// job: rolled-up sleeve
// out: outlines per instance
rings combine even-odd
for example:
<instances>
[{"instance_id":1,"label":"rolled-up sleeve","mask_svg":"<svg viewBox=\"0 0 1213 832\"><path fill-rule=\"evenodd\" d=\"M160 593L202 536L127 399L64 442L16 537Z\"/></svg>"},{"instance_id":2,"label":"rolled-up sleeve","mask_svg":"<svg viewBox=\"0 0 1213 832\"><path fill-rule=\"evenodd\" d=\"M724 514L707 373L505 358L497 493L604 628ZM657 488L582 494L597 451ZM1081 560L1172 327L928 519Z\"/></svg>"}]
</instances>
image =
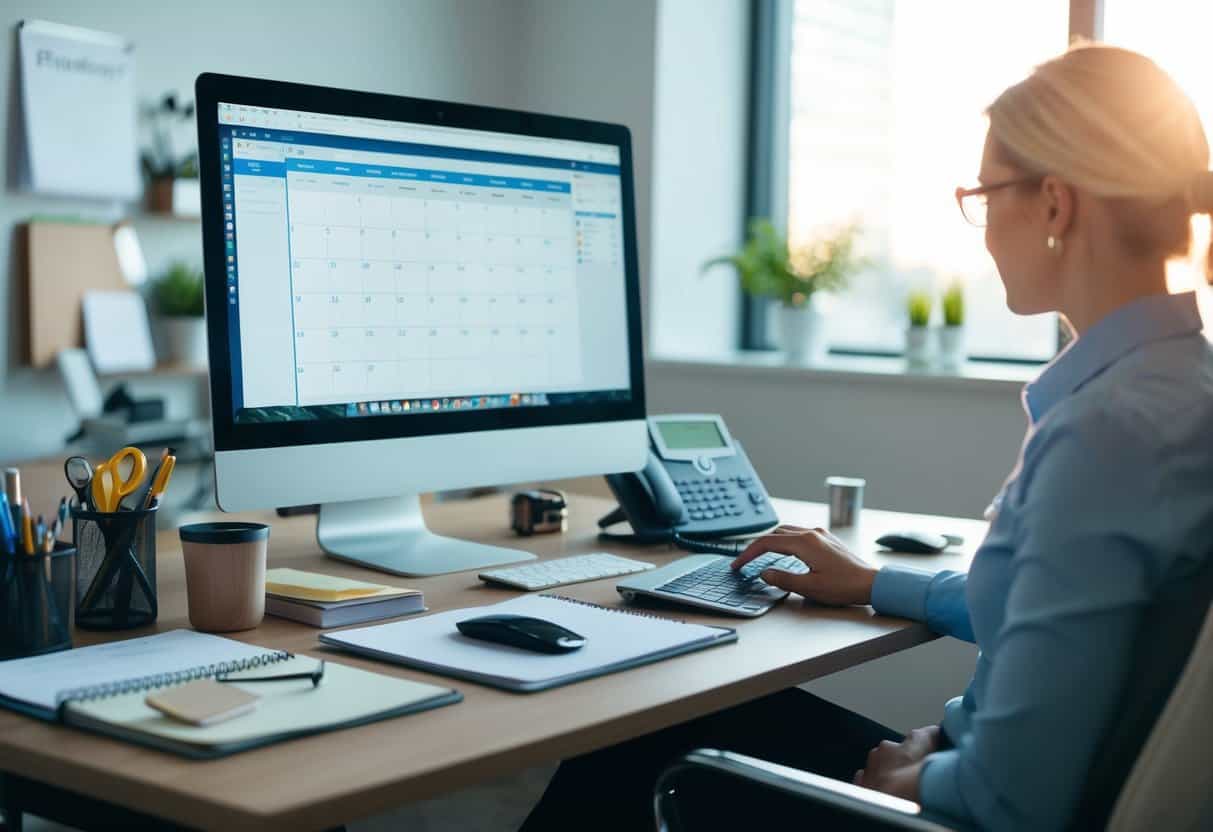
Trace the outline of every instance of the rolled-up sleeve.
<instances>
[{"instance_id":1,"label":"rolled-up sleeve","mask_svg":"<svg viewBox=\"0 0 1213 832\"><path fill-rule=\"evenodd\" d=\"M965 597L966 574L949 570L930 572L910 567L887 566L878 571L872 590L872 606L881 614L902 617L924 622L935 633L952 636L970 642L975 640Z\"/></svg>"},{"instance_id":2,"label":"rolled-up sleeve","mask_svg":"<svg viewBox=\"0 0 1213 832\"><path fill-rule=\"evenodd\" d=\"M1010 569L1004 621L989 652L989 681L967 732L954 749L928 756L920 778L920 800L925 807L978 825L984 830L1059 830L1067 827L1099 741L1113 717L1127 674L1141 612L1149 597L1153 569L1149 546L1125 519L1166 510L1153 465L1138 438L1106 417L1069 429L1054 430L1038 444L1031 480L1024 483L1021 523Z\"/></svg>"}]
</instances>

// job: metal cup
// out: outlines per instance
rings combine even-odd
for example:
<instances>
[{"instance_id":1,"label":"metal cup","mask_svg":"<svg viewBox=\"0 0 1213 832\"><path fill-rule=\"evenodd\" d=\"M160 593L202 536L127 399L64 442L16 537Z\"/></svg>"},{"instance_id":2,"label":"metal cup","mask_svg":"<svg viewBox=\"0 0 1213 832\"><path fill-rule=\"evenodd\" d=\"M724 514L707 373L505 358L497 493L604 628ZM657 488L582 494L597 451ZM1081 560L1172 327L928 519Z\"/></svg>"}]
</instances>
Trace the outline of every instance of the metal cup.
<instances>
[{"instance_id":1,"label":"metal cup","mask_svg":"<svg viewBox=\"0 0 1213 832\"><path fill-rule=\"evenodd\" d=\"M863 502L863 493L866 481L861 478L831 476L824 481L829 490L829 527L832 529L850 527L855 525L862 510Z\"/></svg>"}]
</instances>

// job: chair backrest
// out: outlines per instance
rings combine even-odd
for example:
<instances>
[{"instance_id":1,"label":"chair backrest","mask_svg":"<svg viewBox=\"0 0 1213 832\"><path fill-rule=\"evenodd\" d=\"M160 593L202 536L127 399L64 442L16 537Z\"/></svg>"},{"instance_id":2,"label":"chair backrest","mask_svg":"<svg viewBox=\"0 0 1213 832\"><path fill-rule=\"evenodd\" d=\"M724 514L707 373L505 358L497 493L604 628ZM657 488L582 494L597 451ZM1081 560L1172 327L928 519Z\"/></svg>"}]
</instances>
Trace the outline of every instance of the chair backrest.
<instances>
[{"instance_id":1,"label":"chair backrest","mask_svg":"<svg viewBox=\"0 0 1213 832\"><path fill-rule=\"evenodd\" d=\"M1154 782L1154 773L1142 771L1149 762L1204 750L1207 759L1209 747L1187 747L1184 732L1195 733L1208 727L1191 725L1194 714L1188 701L1179 699L1181 687L1186 697L1193 687L1199 687L1206 703L1213 702L1213 677L1206 669L1213 665L1213 625L1208 622L1213 595L1213 554L1197 564L1187 563L1169 574L1148 606L1135 641L1130 675L1117 710L1115 722L1100 742L1071 829L1103 829L1114 812L1131 811L1136 818L1149 805L1152 811L1163 811L1155 802L1164 792L1141 792L1140 782ZM1186 772L1186 776L1208 784L1208 768ZM1156 828L1175 829L1186 827L1163 825ZM1126 790L1134 786L1132 799Z\"/></svg>"},{"instance_id":2,"label":"chair backrest","mask_svg":"<svg viewBox=\"0 0 1213 832\"><path fill-rule=\"evenodd\" d=\"M1149 828L1179 832L1213 829L1213 717L1209 710L1213 702L1213 606L1210 607L1195 648L1179 681L1117 799L1109 826L1109 832L1124 832Z\"/></svg>"}]
</instances>

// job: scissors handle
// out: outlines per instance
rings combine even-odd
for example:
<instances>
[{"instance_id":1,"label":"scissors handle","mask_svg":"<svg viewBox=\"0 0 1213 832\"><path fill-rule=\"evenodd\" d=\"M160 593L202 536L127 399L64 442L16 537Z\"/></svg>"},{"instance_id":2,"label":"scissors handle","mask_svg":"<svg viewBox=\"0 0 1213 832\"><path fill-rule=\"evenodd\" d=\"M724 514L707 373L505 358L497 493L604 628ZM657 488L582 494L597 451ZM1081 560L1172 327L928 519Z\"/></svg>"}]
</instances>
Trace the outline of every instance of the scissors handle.
<instances>
[{"instance_id":1,"label":"scissors handle","mask_svg":"<svg viewBox=\"0 0 1213 832\"><path fill-rule=\"evenodd\" d=\"M146 457L140 449L132 446L127 446L115 453L105 464L113 479L113 508L107 510L116 511L124 498L135 491L143 480L147 469L147 462ZM130 459L130 471L126 476L122 476L123 463Z\"/></svg>"},{"instance_id":2,"label":"scissors handle","mask_svg":"<svg viewBox=\"0 0 1213 832\"><path fill-rule=\"evenodd\" d=\"M65 478L77 496L79 508L84 511L89 507L91 500L90 493L94 472L86 457L75 455L65 460L64 467Z\"/></svg>"},{"instance_id":3,"label":"scissors handle","mask_svg":"<svg viewBox=\"0 0 1213 832\"><path fill-rule=\"evenodd\" d=\"M117 497L116 484L116 478L111 470L108 461L99 464L94 472L91 485L92 501L96 509L101 512L114 512L121 497Z\"/></svg>"}]
</instances>

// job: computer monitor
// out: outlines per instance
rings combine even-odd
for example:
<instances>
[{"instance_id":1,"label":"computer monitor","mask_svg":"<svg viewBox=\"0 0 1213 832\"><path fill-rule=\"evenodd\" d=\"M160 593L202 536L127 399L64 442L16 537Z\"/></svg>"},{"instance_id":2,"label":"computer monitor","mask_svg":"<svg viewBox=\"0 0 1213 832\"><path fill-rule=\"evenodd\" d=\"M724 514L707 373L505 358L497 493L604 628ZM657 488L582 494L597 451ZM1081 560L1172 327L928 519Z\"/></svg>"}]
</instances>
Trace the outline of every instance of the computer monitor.
<instances>
[{"instance_id":1,"label":"computer monitor","mask_svg":"<svg viewBox=\"0 0 1213 832\"><path fill-rule=\"evenodd\" d=\"M217 500L226 511L319 502L318 541L329 555L398 574L426 575L528 559L523 551L440 538L426 530L418 497L420 492L640 469L647 455L630 135L624 126L459 104L204 73L195 82Z\"/></svg>"}]
</instances>

